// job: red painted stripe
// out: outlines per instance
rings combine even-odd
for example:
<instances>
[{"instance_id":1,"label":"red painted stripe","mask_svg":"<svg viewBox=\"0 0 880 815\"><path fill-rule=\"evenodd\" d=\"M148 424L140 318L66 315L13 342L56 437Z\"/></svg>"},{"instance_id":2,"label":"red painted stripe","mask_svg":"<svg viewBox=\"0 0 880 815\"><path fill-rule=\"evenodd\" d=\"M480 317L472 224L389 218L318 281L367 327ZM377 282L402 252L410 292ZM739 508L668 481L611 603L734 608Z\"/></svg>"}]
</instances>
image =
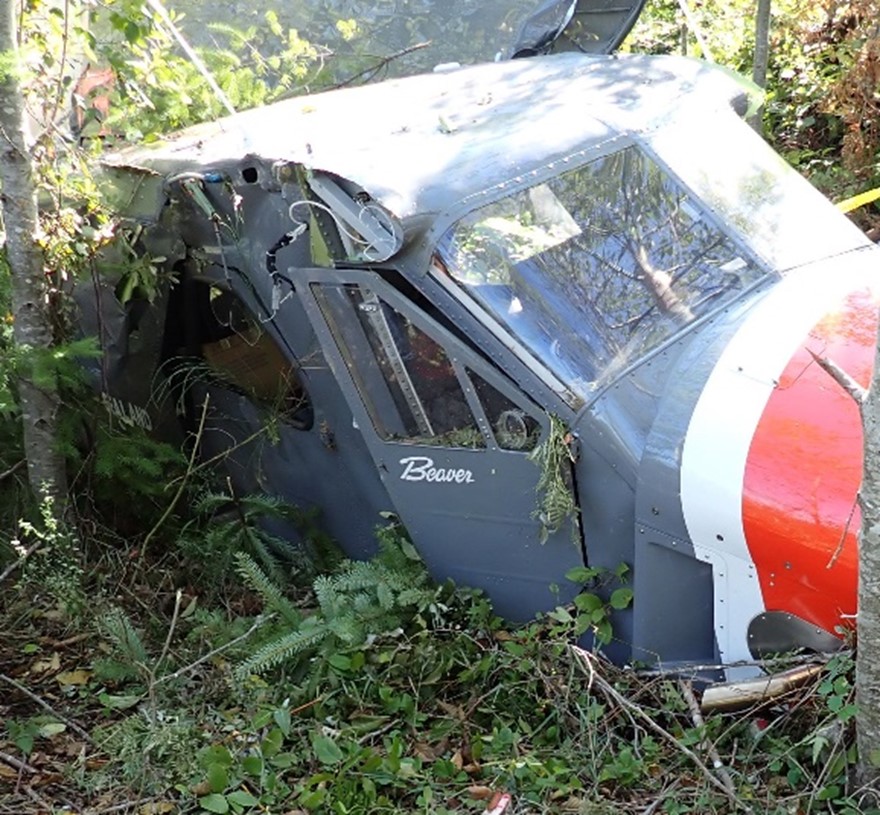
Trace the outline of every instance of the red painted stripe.
<instances>
[{"instance_id":1,"label":"red painted stripe","mask_svg":"<svg viewBox=\"0 0 880 815\"><path fill-rule=\"evenodd\" d=\"M858 409L849 395L813 361L808 350L832 360L866 387L872 372L877 328L878 305L876 295L866 289L851 293L842 305L817 324L786 367L763 412L751 444L746 465L743 490L743 524L749 551L756 565L767 610L789 611L831 632L841 621L841 614L855 614L857 577L857 533L861 518L855 501L861 479L862 433Z\"/></svg>"}]
</instances>

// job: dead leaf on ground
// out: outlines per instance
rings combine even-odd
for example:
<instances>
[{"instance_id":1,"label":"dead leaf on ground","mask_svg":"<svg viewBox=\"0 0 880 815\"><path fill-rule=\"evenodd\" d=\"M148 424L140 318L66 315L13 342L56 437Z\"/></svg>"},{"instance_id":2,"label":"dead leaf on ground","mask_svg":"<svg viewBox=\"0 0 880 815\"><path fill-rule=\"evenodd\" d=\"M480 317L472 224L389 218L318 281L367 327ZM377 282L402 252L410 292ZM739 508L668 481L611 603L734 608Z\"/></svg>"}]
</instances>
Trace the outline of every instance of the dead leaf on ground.
<instances>
[{"instance_id":1,"label":"dead leaf on ground","mask_svg":"<svg viewBox=\"0 0 880 815\"><path fill-rule=\"evenodd\" d=\"M92 672L82 669L72 671L68 671L60 673L55 677L56 681L63 686L79 686L87 684L93 675Z\"/></svg>"},{"instance_id":2,"label":"dead leaf on ground","mask_svg":"<svg viewBox=\"0 0 880 815\"><path fill-rule=\"evenodd\" d=\"M33 674L42 673L56 672L60 670L61 665L59 652L55 651L49 659L35 661L30 667L29 672Z\"/></svg>"},{"instance_id":3,"label":"dead leaf on ground","mask_svg":"<svg viewBox=\"0 0 880 815\"><path fill-rule=\"evenodd\" d=\"M151 802L141 806L138 810L138 815L166 815L169 813L175 812L177 808L176 805L169 802Z\"/></svg>"}]
</instances>

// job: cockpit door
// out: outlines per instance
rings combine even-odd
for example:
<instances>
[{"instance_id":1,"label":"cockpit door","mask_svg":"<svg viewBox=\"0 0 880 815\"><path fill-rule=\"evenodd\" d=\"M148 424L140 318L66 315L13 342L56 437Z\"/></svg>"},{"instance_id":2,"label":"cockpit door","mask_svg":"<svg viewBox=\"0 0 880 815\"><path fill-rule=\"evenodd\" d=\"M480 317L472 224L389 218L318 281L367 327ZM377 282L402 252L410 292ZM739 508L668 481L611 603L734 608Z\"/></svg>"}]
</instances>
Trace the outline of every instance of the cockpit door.
<instances>
[{"instance_id":1,"label":"cockpit door","mask_svg":"<svg viewBox=\"0 0 880 815\"><path fill-rule=\"evenodd\" d=\"M341 387L394 506L389 508L400 517L434 577L486 590L498 614L513 620L524 620L572 599L579 587L565 580L566 570L585 564L577 517L566 518L557 529L547 532L538 516L540 466L528 456L548 436L550 418L525 397L507 379L421 309L373 273L297 269L297 290ZM345 496L339 496L339 511L345 511ZM567 489L575 490L567 472Z\"/></svg>"}]
</instances>

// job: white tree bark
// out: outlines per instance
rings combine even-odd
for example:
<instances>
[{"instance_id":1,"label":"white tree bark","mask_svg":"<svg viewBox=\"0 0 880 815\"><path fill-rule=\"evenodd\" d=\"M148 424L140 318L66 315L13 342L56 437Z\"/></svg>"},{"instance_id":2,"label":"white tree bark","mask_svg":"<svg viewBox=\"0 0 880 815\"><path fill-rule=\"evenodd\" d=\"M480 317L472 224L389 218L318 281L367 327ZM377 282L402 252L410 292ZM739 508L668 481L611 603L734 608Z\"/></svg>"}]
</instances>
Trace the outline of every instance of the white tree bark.
<instances>
[{"instance_id":1,"label":"white tree bark","mask_svg":"<svg viewBox=\"0 0 880 815\"><path fill-rule=\"evenodd\" d=\"M857 741L859 757L858 775L860 783L869 785L876 797L880 789L880 768L876 767L880 742L880 346L879 344L870 388L862 405L864 465L860 499L862 518L860 541L856 665Z\"/></svg>"},{"instance_id":2,"label":"white tree bark","mask_svg":"<svg viewBox=\"0 0 880 815\"><path fill-rule=\"evenodd\" d=\"M766 86L766 79L769 60L769 38L771 19L771 10L772 0L757 0L755 31L755 44L753 66L753 82L763 90ZM749 123L759 134L763 134L763 104L750 119Z\"/></svg>"},{"instance_id":3,"label":"white tree bark","mask_svg":"<svg viewBox=\"0 0 880 815\"><path fill-rule=\"evenodd\" d=\"M0 0L0 202L6 234L5 252L12 275L12 298L15 343L20 350L34 349L37 353L52 346L52 336L42 251L38 243L39 221L32 160L27 139L27 127L15 32L15 3L10 0ZM24 364L18 382L18 388L29 482L36 495L47 493L56 499L56 507L60 509L66 496L65 462L57 447L57 426L60 402L52 373L36 378L34 364ZM32 360L34 355L25 353L23 359Z\"/></svg>"}]
</instances>

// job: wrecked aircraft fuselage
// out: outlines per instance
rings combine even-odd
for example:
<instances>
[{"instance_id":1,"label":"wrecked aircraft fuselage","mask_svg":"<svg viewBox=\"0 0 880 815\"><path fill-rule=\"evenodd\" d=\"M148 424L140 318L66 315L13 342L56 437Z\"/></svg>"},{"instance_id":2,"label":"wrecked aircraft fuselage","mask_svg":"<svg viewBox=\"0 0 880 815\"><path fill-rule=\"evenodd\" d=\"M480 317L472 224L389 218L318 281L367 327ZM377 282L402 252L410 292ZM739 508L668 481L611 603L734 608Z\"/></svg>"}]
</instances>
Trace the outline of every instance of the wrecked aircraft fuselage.
<instances>
[{"instance_id":1,"label":"wrecked aircraft fuselage","mask_svg":"<svg viewBox=\"0 0 880 815\"><path fill-rule=\"evenodd\" d=\"M747 101L739 83L707 65L685 59L567 54L477 66L301 98L229 117L113 157L106 164L131 243L174 276L153 302L118 300L109 274L97 300L91 284L78 291L84 331L100 337L106 354L93 370L111 410L156 428L172 426L179 403L192 430L206 412L201 444L205 458L219 454L238 491L268 491L304 507L320 507L322 524L353 557L369 556L381 511L398 514L434 576L484 589L501 615L518 621L572 599L581 588L564 578L571 567L631 568L635 601L615 616L614 657L673 663L740 660L770 650L833 647L840 615L854 612L861 435L857 409L809 354L829 355L865 384L873 359L880 251L741 122ZM572 496L577 510L555 517L536 489L543 470L529 456L551 436L567 449L554 486Z\"/></svg>"}]
</instances>

